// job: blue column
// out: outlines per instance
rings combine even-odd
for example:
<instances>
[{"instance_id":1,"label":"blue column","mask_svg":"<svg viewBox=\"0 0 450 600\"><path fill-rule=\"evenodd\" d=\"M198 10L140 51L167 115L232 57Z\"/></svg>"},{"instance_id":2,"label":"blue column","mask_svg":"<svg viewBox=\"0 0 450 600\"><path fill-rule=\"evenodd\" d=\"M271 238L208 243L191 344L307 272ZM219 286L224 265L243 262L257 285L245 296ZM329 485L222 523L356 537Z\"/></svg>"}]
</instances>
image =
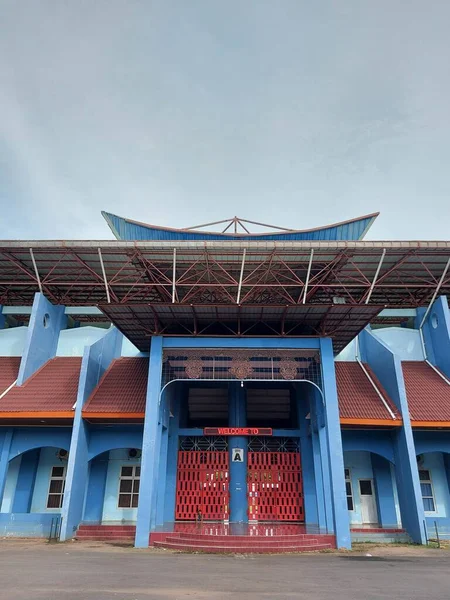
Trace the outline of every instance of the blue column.
<instances>
[{"instance_id":1,"label":"blue column","mask_svg":"<svg viewBox=\"0 0 450 600\"><path fill-rule=\"evenodd\" d=\"M109 451L102 454L92 459L90 467L88 484L83 518L83 522L101 523L102 519L105 492L108 468Z\"/></svg>"},{"instance_id":2,"label":"blue column","mask_svg":"<svg viewBox=\"0 0 450 600\"><path fill-rule=\"evenodd\" d=\"M9 466L9 462L11 445L13 437L13 429L12 428L8 429L5 429L0 436L0 504L0 508L2 503L6 480Z\"/></svg>"},{"instance_id":3,"label":"blue column","mask_svg":"<svg viewBox=\"0 0 450 600\"><path fill-rule=\"evenodd\" d=\"M168 443L165 498L164 507L164 522L173 522L175 518L176 486L177 478L177 466L179 441L180 407L181 398L180 395L180 389L178 384L170 384L174 388L173 395L172 408L173 416L169 420Z\"/></svg>"},{"instance_id":4,"label":"blue column","mask_svg":"<svg viewBox=\"0 0 450 600\"><path fill-rule=\"evenodd\" d=\"M105 371L113 359L119 355L123 336L117 329L113 328L102 338L92 345L85 348L80 371L77 397L69 456L62 512L62 523L60 537L61 541L69 539L75 534L76 530L82 519L84 503L88 481L89 469L89 440L90 436L89 425L82 419L82 411L84 404L99 382Z\"/></svg>"},{"instance_id":5,"label":"blue column","mask_svg":"<svg viewBox=\"0 0 450 600\"><path fill-rule=\"evenodd\" d=\"M380 525L387 528L398 526L395 505L394 494L390 464L387 460L379 455L371 453L371 460L374 479L376 501Z\"/></svg>"},{"instance_id":6,"label":"blue column","mask_svg":"<svg viewBox=\"0 0 450 600\"><path fill-rule=\"evenodd\" d=\"M330 338L321 338L320 343L323 389L325 404L325 429L328 446L331 490L334 513L334 529L336 537L337 547L350 548L351 543L346 494L344 466L342 443L340 425L337 393L332 342Z\"/></svg>"},{"instance_id":7,"label":"blue column","mask_svg":"<svg viewBox=\"0 0 450 600\"><path fill-rule=\"evenodd\" d=\"M318 525L319 521L317 506L316 486L315 481L314 464L313 449L312 445L310 405L308 397L308 390L311 386L297 384L295 390L297 402L297 409L299 417L299 426L301 433L300 437L303 490L304 503L305 523Z\"/></svg>"},{"instance_id":8,"label":"blue column","mask_svg":"<svg viewBox=\"0 0 450 600\"><path fill-rule=\"evenodd\" d=\"M159 455L161 447L157 446L160 410L160 397L162 377L162 353L163 337L154 335L151 342L145 420L144 425L141 467L140 493L137 519L135 547L148 547L151 522L153 491L156 479L155 466L155 455Z\"/></svg>"},{"instance_id":9,"label":"blue column","mask_svg":"<svg viewBox=\"0 0 450 600\"><path fill-rule=\"evenodd\" d=\"M157 506L156 515L156 526L161 526L164 522L164 508L166 495L167 475L168 453L168 427L163 427L161 434L161 458L159 463L158 480Z\"/></svg>"},{"instance_id":10,"label":"blue column","mask_svg":"<svg viewBox=\"0 0 450 600\"><path fill-rule=\"evenodd\" d=\"M445 471L447 479L447 483L450 494L450 455L448 454L443 454L443 456Z\"/></svg>"},{"instance_id":11,"label":"blue column","mask_svg":"<svg viewBox=\"0 0 450 600\"><path fill-rule=\"evenodd\" d=\"M3 308L1 304L0 306L0 329L3 329L5 326L6 319L4 315L2 314L2 310Z\"/></svg>"},{"instance_id":12,"label":"blue column","mask_svg":"<svg viewBox=\"0 0 450 600\"><path fill-rule=\"evenodd\" d=\"M50 359L54 357L56 354L60 331L66 326L67 319L64 306L54 306L40 293L36 293L34 299L29 325L27 329L27 337L18 375L17 385L22 385L27 379Z\"/></svg>"},{"instance_id":13,"label":"blue column","mask_svg":"<svg viewBox=\"0 0 450 600\"><path fill-rule=\"evenodd\" d=\"M230 522L248 522L247 499L247 438L242 436L230 436L229 443L230 479L229 483L230 489ZM229 384L229 427L246 427L246 390L242 387L240 382L234 382ZM244 450L243 458L242 462L233 461L234 451L237 447Z\"/></svg>"},{"instance_id":14,"label":"blue column","mask_svg":"<svg viewBox=\"0 0 450 600\"><path fill-rule=\"evenodd\" d=\"M30 510L36 476L40 455L40 449L30 450L22 455L11 512L14 513L28 513Z\"/></svg>"},{"instance_id":15,"label":"blue column","mask_svg":"<svg viewBox=\"0 0 450 600\"><path fill-rule=\"evenodd\" d=\"M402 415L403 426L397 428L392 434L396 480L402 523L414 542L422 544L427 543L423 524L425 519L413 437L405 387L400 359L379 339L367 329L360 334L360 345L364 348L369 365L386 391Z\"/></svg>"},{"instance_id":16,"label":"blue column","mask_svg":"<svg viewBox=\"0 0 450 600\"><path fill-rule=\"evenodd\" d=\"M325 413L323 398L317 389L313 388L311 392L312 398L311 407L311 411L313 434L313 448L315 467L315 473L317 474L316 485L316 490L318 501L318 509L319 523L320 527L331 533L335 532L333 500L329 460L328 441L326 428Z\"/></svg>"}]
</instances>

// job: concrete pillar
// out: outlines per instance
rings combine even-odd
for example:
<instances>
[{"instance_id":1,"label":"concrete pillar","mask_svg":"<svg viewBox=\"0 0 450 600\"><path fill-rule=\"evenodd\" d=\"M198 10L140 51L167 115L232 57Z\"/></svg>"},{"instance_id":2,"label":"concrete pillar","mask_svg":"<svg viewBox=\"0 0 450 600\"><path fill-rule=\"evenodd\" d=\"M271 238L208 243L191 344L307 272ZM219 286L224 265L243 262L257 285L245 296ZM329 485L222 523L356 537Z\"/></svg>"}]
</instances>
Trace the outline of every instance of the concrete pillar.
<instances>
[{"instance_id":1,"label":"concrete pillar","mask_svg":"<svg viewBox=\"0 0 450 600\"><path fill-rule=\"evenodd\" d=\"M10 429L5 429L2 436L0 436L0 504L1 508L6 481L9 465L10 452L13 436L13 428L8 428Z\"/></svg>"},{"instance_id":2,"label":"concrete pillar","mask_svg":"<svg viewBox=\"0 0 450 600\"><path fill-rule=\"evenodd\" d=\"M333 500L334 518L334 530L336 537L337 547L350 548L351 544L346 492L343 454L338 405L334 360L332 341L330 338L321 338L320 343L322 374L322 380L324 397L325 431L328 448L331 494Z\"/></svg>"},{"instance_id":3,"label":"concrete pillar","mask_svg":"<svg viewBox=\"0 0 450 600\"><path fill-rule=\"evenodd\" d=\"M398 527L391 470L389 461L377 454L371 453L371 459L374 482L375 492L379 522L381 527L390 528Z\"/></svg>"},{"instance_id":4,"label":"concrete pillar","mask_svg":"<svg viewBox=\"0 0 450 600\"><path fill-rule=\"evenodd\" d=\"M360 334L360 343L364 350L369 365L388 394L402 415L403 425L394 430L391 437L393 445L396 479L402 524L414 542L422 544L426 543L426 535L424 527L425 516L424 512L413 436L401 363L400 359L379 339L367 329Z\"/></svg>"},{"instance_id":5,"label":"concrete pillar","mask_svg":"<svg viewBox=\"0 0 450 600\"><path fill-rule=\"evenodd\" d=\"M304 507L305 523L317 525L319 521L318 516L313 451L311 428L310 426L311 422L309 403L307 394L309 386L302 385L296 387L297 410L299 417L300 441Z\"/></svg>"},{"instance_id":6,"label":"concrete pillar","mask_svg":"<svg viewBox=\"0 0 450 600\"><path fill-rule=\"evenodd\" d=\"M155 455L159 456L161 439L158 434L160 414L160 397L162 377L163 341L162 336L153 336L151 342L145 418L144 424L139 503L137 519L135 547L148 547L151 522L153 492L156 481L156 467Z\"/></svg>"},{"instance_id":7,"label":"concrete pillar","mask_svg":"<svg viewBox=\"0 0 450 600\"><path fill-rule=\"evenodd\" d=\"M92 459L90 466L84 511L82 522L101 523L102 519L105 492L108 469L109 452L106 452Z\"/></svg>"},{"instance_id":8,"label":"concrete pillar","mask_svg":"<svg viewBox=\"0 0 450 600\"><path fill-rule=\"evenodd\" d=\"M56 354L60 331L65 328L67 321L64 306L55 306L48 301L42 293L36 293L34 299L32 310L29 323L27 330L27 337L18 375L17 385L21 385L42 366Z\"/></svg>"},{"instance_id":9,"label":"concrete pillar","mask_svg":"<svg viewBox=\"0 0 450 600\"><path fill-rule=\"evenodd\" d=\"M316 486L319 526L330 533L335 531L334 520L333 500L331 486L328 446L328 442L325 425L325 415L323 397L315 387L311 391L312 402L311 403L311 425L313 434L312 439L314 463L316 478Z\"/></svg>"},{"instance_id":10,"label":"concrete pillar","mask_svg":"<svg viewBox=\"0 0 450 600\"><path fill-rule=\"evenodd\" d=\"M85 348L81 366L77 397L67 471L64 497L62 509L62 522L60 540L64 541L73 537L83 517L83 510L89 475L89 425L82 419L82 410L86 401L99 382L105 371L113 359L119 356L123 337L114 327L107 334L92 345Z\"/></svg>"},{"instance_id":11,"label":"concrete pillar","mask_svg":"<svg viewBox=\"0 0 450 600\"><path fill-rule=\"evenodd\" d=\"M247 438L244 436L229 436L229 449L230 477L229 483L230 489L230 522L248 522L247 479ZM233 382L229 384L229 427L246 427L246 391L240 382ZM242 463L234 460L236 454L235 449L243 449Z\"/></svg>"},{"instance_id":12,"label":"concrete pillar","mask_svg":"<svg viewBox=\"0 0 450 600\"><path fill-rule=\"evenodd\" d=\"M174 388L172 405L173 417L169 419L168 442L166 480L166 487L164 507L164 522L173 522L175 518L176 486L177 482L177 469L179 442L179 430L181 409L180 404L181 401L179 384L174 383L170 387Z\"/></svg>"},{"instance_id":13,"label":"concrete pillar","mask_svg":"<svg viewBox=\"0 0 450 600\"><path fill-rule=\"evenodd\" d=\"M40 449L31 450L23 454L19 470L11 513L28 513L30 510L40 455Z\"/></svg>"},{"instance_id":14,"label":"concrete pillar","mask_svg":"<svg viewBox=\"0 0 450 600\"><path fill-rule=\"evenodd\" d=\"M450 494L450 455L445 453L443 453L443 458L444 462L445 472L447 479L447 484Z\"/></svg>"}]
</instances>

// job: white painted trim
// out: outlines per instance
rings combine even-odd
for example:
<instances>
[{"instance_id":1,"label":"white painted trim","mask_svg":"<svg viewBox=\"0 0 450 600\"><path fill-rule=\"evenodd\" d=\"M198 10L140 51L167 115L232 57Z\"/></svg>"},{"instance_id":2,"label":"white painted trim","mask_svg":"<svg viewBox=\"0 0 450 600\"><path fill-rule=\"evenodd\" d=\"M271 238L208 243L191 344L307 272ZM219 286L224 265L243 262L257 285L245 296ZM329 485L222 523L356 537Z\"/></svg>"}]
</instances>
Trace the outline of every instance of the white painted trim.
<instances>
[{"instance_id":1,"label":"white painted trim","mask_svg":"<svg viewBox=\"0 0 450 600\"><path fill-rule=\"evenodd\" d=\"M0 399L1 399L16 385L17 381L17 378L4 392L0 394Z\"/></svg>"},{"instance_id":2,"label":"white painted trim","mask_svg":"<svg viewBox=\"0 0 450 600\"><path fill-rule=\"evenodd\" d=\"M356 361L363 371L369 381L388 412L393 420L397 420L396 416L391 409L381 393L373 380L365 367L361 361L359 357L359 335L356 338L356 356L355 354Z\"/></svg>"}]
</instances>

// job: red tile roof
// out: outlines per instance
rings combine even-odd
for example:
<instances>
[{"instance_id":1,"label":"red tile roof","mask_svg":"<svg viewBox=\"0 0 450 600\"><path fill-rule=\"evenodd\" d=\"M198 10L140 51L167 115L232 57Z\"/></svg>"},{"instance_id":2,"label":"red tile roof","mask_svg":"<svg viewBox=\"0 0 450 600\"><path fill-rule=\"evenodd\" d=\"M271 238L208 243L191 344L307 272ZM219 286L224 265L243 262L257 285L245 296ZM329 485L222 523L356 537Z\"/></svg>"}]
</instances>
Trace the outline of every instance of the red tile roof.
<instances>
[{"instance_id":1,"label":"red tile roof","mask_svg":"<svg viewBox=\"0 0 450 600\"><path fill-rule=\"evenodd\" d=\"M77 396L81 362L81 357L56 357L49 361L35 373L21 386L14 386L0 401L0 415L7 412L24 413L50 413L71 412Z\"/></svg>"},{"instance_id":2,"label":"red tile roof","mask_svg":"<svg viewBox=\"0 0 450 600\"><path fill-rule=\"evenodd\" d=\"M410 415L412 421L421 421L450 422L450 387L426 362L410 361L402 361L402 367Z\"/></svg>"},{"instance_id":3,"label":"red tile roof","mask_svg":"<svg viewBox=\"0 0 450 600\"><path fill-rule=\"evenodd\" d=\"M360 365L356 362L335 361L335 365L340 419L369 420L388 420L392 421L392 418L366 375ZM367 364L364 365L378 389L395 415L399 418L399 414L393 403L388 396L375 375Z\"/></svg>"},{"instance_id":4,"label":"red tile roof","mask_svg":"<svg viewBox=\"0 0 450 600\"><path fill-rule=\"evenodd\" d=\"M135 357L114 359L85 405L82 413L144 413L146 400L148 372L148 358Z\"/></svg>"},{"instance_id":5,"label":"red tile roof","mask_svg":"<svg viewBox=\"0 0 450 600\"><path fill-rule=\"evenodd\" d=\"M20 357L0 357L0 396L17 378L20 365L21 359Z\"/></svg>"}]
</instances>

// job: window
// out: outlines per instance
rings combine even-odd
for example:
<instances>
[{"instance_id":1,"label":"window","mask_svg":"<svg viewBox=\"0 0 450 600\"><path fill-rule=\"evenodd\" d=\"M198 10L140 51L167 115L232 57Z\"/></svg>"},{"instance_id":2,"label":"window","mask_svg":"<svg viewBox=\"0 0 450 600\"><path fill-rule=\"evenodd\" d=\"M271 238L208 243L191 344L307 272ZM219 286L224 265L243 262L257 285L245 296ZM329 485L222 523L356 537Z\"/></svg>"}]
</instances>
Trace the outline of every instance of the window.
<instances>
[{"instance_id":1,"label":"window","mask_svg":"<svg viewBox=\"0 0 450 600\"><path fill-rule=\"evenodd\" d=\"M138 504L140 477L140 466L122 466L121 470L119 491L118 508L137 508Z\"/></svg>"},{"instance_id":2,"label":"window","mask_svg":"<svg viewBox=\"0 0 450 600\"><path fill-rule=\"evenodd\" d=\"M47 508L54 509L58 509L62 507L64 493L66 472L66 466L54 466L52 469L49 490L47 504Z\"/></svg>"},{"instance_id":3,"label":"window","mask_svg":"<svg viewBox=\"0 0 450 600\"><path fill-rule=\"evenodd\" d=\"M350 469L345 469L345 482L346 486L347 502L347 506L349 511L355 510L354 509L353 496L352 491L352 487L350 473Z\"/></svg>"},{"instance_id":4,"label":"window","mask_svg":"<svg viewBox=\"0 0 450 600\"><path fill-rule=\"evenodd\" d=\"M422 496L424 507L425 512L435 512L435 503L433 491L432 483L429 470L419 470L419 476Z\"/></svg>"}]
</instances>

